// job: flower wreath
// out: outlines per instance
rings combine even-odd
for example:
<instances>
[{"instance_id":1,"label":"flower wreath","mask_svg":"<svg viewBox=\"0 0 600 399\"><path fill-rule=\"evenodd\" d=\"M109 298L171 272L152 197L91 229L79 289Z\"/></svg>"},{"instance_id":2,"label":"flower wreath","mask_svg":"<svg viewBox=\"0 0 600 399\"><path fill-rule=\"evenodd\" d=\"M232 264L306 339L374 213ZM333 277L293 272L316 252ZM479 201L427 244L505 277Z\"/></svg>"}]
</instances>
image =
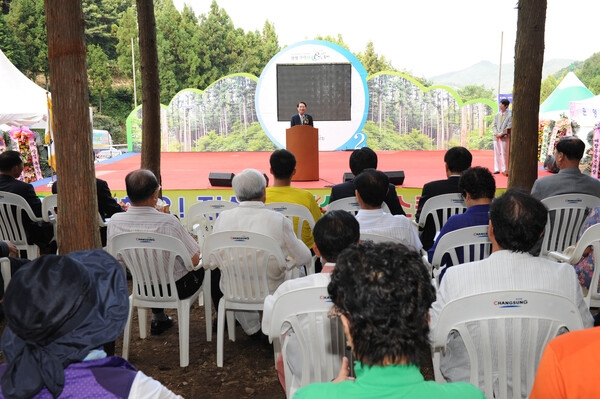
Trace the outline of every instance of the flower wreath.
<instances>
[{"instance_id":1,"label":"flower wreath","mask_svg":"<svg viewBox=\"0 0 600 399\"><path fill-rule=\"evenodd\" d=\"M10 131L10 136L13 143L13 148L20 152L24 165L23 171L19 179L29 183L42 179L42 175L39 160L39 156L34 134L33 132L26 127L22 126L23 127L13 127Z\"/></svg>"},{"instance_id":2,"label":"flower wreath","mask_svg":"<svg viewBox=\"0 0 600 399\"><path fill-rule=\"evenodd\" d=\"M555 124L551 134L547 149L547 155L553 155L556 143L563 137L573 135L570 121L568 117L563 114L559 120Z\"/></svg>"}]
</instances>

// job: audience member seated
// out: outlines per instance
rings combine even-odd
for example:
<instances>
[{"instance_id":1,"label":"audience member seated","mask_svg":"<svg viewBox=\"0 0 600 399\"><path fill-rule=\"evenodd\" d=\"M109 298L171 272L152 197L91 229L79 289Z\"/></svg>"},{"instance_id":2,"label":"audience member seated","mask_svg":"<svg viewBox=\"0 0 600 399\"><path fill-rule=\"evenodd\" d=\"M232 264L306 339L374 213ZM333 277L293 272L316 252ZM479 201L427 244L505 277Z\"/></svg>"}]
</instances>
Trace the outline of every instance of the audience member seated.
<instances>
[{"instance_id":1,"label":"audience member seated","mask_svg":"<svg viewBox=\"0 0 600 399\"><path fill-rule=\"evenodd\" d=\"M116 213L124 212L119 203L114 198L109 188L108 183L104 180L97 178L96 179L98 209L100 215L104 221L110 218ZM100 230L102 246L105 247L107 244L107 227L101 227ZM58 194L58 183L56 180L52 186L52 194Z\"/></svg>"},{"instance_id":2,"label":"audience member seated","mask_svg":"<svg viewBox=\"0 0 600 399\"><path fill-rule=\"evenodd\" d=\"M582 259L574 265L575 270L585 296L587 294L593 276L594 268L593 248L590 245L586 250ZM596 206L590 211L583 224L579 233L578 240L579 240L585 231L590 227L596 224L600 223L600 206Z\"/></svg>"},{"instance_id":3,"label":"audience member seated","mask_svg":"<svg viewBox=\"0 0 600 399\"><path fill-rule=\"evenodd\" d=\"M263 310L262 330L264 334L268 334L270 329L270 321L274 304L281 295L294 290L307 287L326 287L329 283L331 273L335 266L338 254L351 244L358 243L360 236L359 225L355 217L343 210L335 210L325 214L315 225L313 233L315 238L314 251L321 260L324 266L320 273L313 274L305 277L289 280L282 283L273 294L266 297ZM299 388L302 377L302 360L301 355L293 330L289 329L281 332L287 342L288 354L286 360L294 378L291 387L291 391L287 393L288 397L292 397L294 392ZM277 369L280 382L285 391L286 387L283 361L281 355L277 360Z\"/></svg>"},{"instance_id":4,"label":"audience member seated","mask_svg":"<svg viewBox=\"0 0 600 399\"><path fill-rule=\"evenodd\" d=\"M0 366L2 397L19 398L83 398L104 398L108 397L131 398L153 397L168 398L180 398L157 381L147 376L125 360L119 357L107 356L103 349L103 344L116 339L122 334L129 313L127 281L121 265L110 255L104 251L96 249L89 251L77 251L64 256L50 255L40 257L21 267L12 279L5 296L4 305L7 322L1 341L2 350L6 363Z\"/></svg>"},{"instance_id":5,"label":"audience member seated","mask_svg":"<svg viewBox=\"0 0 600 399\"><path fill-rule=\"evenodd\" d=\"M545 206L538 200L526 193L515 189L509 189L505 194L495 199L490 206L490 221L488 234L492 244L492 253L487 259L455 266L447 270L430 312L432 330L435 330L439 315L447 303L460 298L489 291L514 290L531 290L551 293L565 297L578 306L585 327L592 327L593 319L584 300L572 266L568 264L554 262L548 259L532 256L527 251L533 246L544 231L548 212ZM440 369L447 381L469 381L470 371L468 356L460 335L455 333L449 337L446 351L440 361Z\"/></svg>"},{"instance_id":6,"label":"audience member seated","mask_svg":"<svg viewBox=\"0 0 600 399\"><path fill-rule=\"evenodd\" d=\"M24 198L30 206L34 214L41 218L42 214L41 200L37 195L33 186L29 183L18 180L24 168L20 153L16 151L8 150L0 154L0 191L10 192L18 195ZM40 249L40 253L45 254L56 253L57 249L56 242L52 240L54 236L54 229L52 224L48 222L33 222L27 215L23 215L23 221L29 244L36 244Z\"/></svg>"},{"instance_id":7,"label":"audience member seated","mask_svg":"<svg viewBox=\"0 0 600 399\"><path fill-rule=\"evenodd\" d=\"M291 269L309 264L311 257L310 251L302 241L296 237L293 228L292 222L280 213L267 209L264 205L266 197L266 180L262 173L254 169L246 169L233 177L232 186L240 206L233 209L223 211L216 220L213 229L213 233L232 230L253 232L268 236L279 242L283 253L288 259L288 264L283 269L277 264L271 264L268 272L270 292L274 292L281 283L287 279L291 278ZM253 335L259 332L261 327L259 313L254 311L236 311L236 318L247 335Z\"/></svg>"},{"instance_id":8,"label":"audience member seated","mask_svg":"<svg viewBox=\"0 0 600 399\"><path fill-rule=\"evenodd\" d=\"M457 146L449 149L446 153L444 157L445 168L447 179L434 181L427 183L423 186L422 193L418 202L418 206L415 216L415 221L419 222L422 209L427 201L432 197L444 194L457 193L461 192L458 186L459 178L462 172L471 167L472 159L472 154L464 147ZM436 231L433 219L430 215L425 222L424 226L419 232L421 242L425 250L429 250L433 246Z\"/></svg>"},{"instance_id":9,"label":"audience member seated","mask_svg":"<svg viewBox=\"0 0 600 399\"><path fill-rule=\"evenodd\" d=\"M112 254L112 246L111 241L117 234L134 232L145 233L145 232L169 235L182 241L187 250L193 265L198 266L200 258L199 246L176 216L158 211L156 207L159 196L160 186L156 177L150 170L140 169L131 172L125 177L126 189L131 205L127 212L114 214L107 229L108 242L107 251ZM178 259L175 264L174 275L177 292L180 299L184 299L192 295L201 287L205 272L203 268L189 272L182 261ZM152 308L151 334L158 335L173 326L173 319L165 314L164 309L158 308ZM214 276L212 287L212 299L216 305L222 295L218 286L219 276Z\"/></svg>"},{"instance_id":10,"label":"audience member seated","mask_svg":"<svg viewBox=\"0 0 600 399\"><path fill-rule=\"evenodd\" d=\"M354 150L351 155L349 161L349 166L353 175L358 176L364 169L377 169L378 163L378 159L376 153L371 149L367 147ZM333 202L340 199L355 196L355 189L353 179L333 186L331 192L329 203ZM390 183L388 192L385 198L385 201L392 215L405 215L405 212L400 204L396 190L395 185Z\"/></svg>"},{"instance_id":11,"label":"audience member seated","mask_svg":"<svg viewBox=\"0 0 600 399\"><path fill-rule=\"evenodd\" d=\"M356 188L355 193L358 202L361 208L355 217L359 221L361 233L371 233L393 238L399 240L410 248L416 251L420 251L422 247L417 234L416 230L409 219L403 215L394 215L386 213L382 209L382 205L387 192L389 184L389 180L386 174L380 171L373 169L366 169L354 178L354 184Z\"/></svg>"},{"instance_id":12,"label":"audience member seated","mask_svg":"<svg viewBox=\"0 0 600 399\"><path fill-rule=\"evenodd\" d=\"M460 229L473 226L488 225L489 221L489 211L490 205L495 195L496 184L493 176L487 168L481 167L473 167L464 171L459 179L459 189L467 206L467 212L451 216L443 226L434 244L428 251L428 256L429 262L431 262L440 239L448 233ZM452 266L452 261L449 256L442 257L442 265L446 265L441 271L439 278L441 280L448 267ZM460 263L464 262L464 257L461 250L456 252Z\"/></svg>"},{"instance_id":13,"label":"audience member seated","mask_svg":"<svg viewBox=\"0 0 600 399\"><path fill-rule=\"evenodd\" d=\"M579 168L580 162L584 154L585 148L585 144L582 140L575 136L567 136L560 139L555 148L554 154L559 171L557 174L540 178L535 181L531 191L531 195L540 200L556 195L576 193L593 195L600 198L600 180L582 173Z\"/></svg>"},{"instance_id":14,"label":"audience member seated","mask_svg":"<svg viewBox=\"0 0 600 399\"><path fill-rule=\"evenodd\" d=\"M571 332L556 337L547 344L537 369L536 375L529 399L567 399L590 398L598 397L598 389L593 380L593 373L600 368L600 328L591 328Z\"/></svg>"},{"instance_id":15,"label":"audience member seated","mask_svg":"<svg viewBox=\"0 0 600 399\"><path fill-rule=\"evenodd\" d=\"M345 357L337 379L329 383L317 383L298 389L294 399L312 398L382 398L401 397L406 399L429 398L481 398L485 396L475 387L467 383L438 384L433 381L425 381L418 367L430 358L428 310L435 298L435 291L419 254L401 244L383 243L364 243L353 245L340 253L328 287L334 305L332 312L340 317L355 361L353 367L356 377L352 379L348 361Z\"/></svg>"},{"instance_id":16,"label":"audience member seated","mask_svg":"<svg viewBox=\"0 0 600 399\"><path fill-rule=\"evenodd\" d=\"M274 178L273 185L266 189L266 203L279 202L284 202L298 204L307 208L310 212L315 222L322 216L322 212L313 195L310 191L297 188L291 186L292 177L296 172L296 160L294 155L290 152L284 149L280 149L273 152L270 158L270 171ZM305 222L302 232L302 240L310 250L314 243L313 234L309 225ZM298 222L294 221L295 230Z\"/></svg>"}]
</instances>

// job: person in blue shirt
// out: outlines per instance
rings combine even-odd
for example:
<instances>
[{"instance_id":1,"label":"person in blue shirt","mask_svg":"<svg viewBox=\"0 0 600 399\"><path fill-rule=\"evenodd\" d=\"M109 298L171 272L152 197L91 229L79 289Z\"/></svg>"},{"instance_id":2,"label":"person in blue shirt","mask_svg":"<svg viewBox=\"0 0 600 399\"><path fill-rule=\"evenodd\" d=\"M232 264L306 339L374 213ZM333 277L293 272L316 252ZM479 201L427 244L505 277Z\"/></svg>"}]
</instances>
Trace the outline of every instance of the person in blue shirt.
<instances>
[{"instance_id":1,"label":"person in blue shirt","mask_svg":"<svg viewBox=\"0 0 600 399\"><path fill-rule=\"evenodd\" d=\"M488 169L483 167L473 167L466 170L462 173L458 183L460 192L468 208L465 213L451 216L443 226L433 245L428 251L428 260L431 262L437 246L440 240L444 235L456 230L472 226L489 225L489 211L490 205L495 195L496 185L494 177ZM452 266L452 262L449 256L447 255L442 258L442 265L447 266L441 270L439 278L441 280L448 267ZM464 257L460 250L457 250L457 257L462 264Z\"/></svg>"}]
</instances>

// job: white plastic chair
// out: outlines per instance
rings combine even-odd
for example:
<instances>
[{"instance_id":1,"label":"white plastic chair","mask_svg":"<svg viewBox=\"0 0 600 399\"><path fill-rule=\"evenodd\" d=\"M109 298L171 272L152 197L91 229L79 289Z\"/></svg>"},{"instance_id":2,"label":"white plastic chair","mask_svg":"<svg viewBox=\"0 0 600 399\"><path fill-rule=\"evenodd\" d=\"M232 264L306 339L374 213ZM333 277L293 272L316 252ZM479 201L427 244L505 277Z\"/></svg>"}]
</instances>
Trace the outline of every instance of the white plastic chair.
<instances>
[{"instance_id":1,"label":"white plastic chair","mask_svg":"<svg viewBox=\"0 0 600 399\"><path fill-rule=\"evenodd\" d=\"M27 258L31 260L37 258L39 251L39 247L34 244L28 244L25 228L23 222L23 212L33 221L38 222L44 221L41 217L37 217L33 212L30 206L22 196L7 192L0 192L0 240L7 240L13 242L19 251L24 250L27 252Z\"/></svg>"},{"instance_id":2,"label":"white plastic chair","mask_svg":"<svg viewBox=\"0 0 600 399\"><path fill-rule=\"evenodd\" d=\"M380 243L387 242L400 243L402 242L398 239L394 237L390 237L378 234L369 233L365 233L361 232L360 234L360 238L361 242L365 242Z\"/></svg>"},{"instance_id":3,"label":"white plastic chair","mask_svg":"<svg viewBox=\"0 0 600 399\"><path fill-rule=\"evenodd\" d=\"M443 235L440 239L436 247L431 263L426 263L430 269L434 268L439 270L442 265L442 259L446 254L450 256L453 265L480 260L486 258L490 255L492 244L488 236L488 225L481 225L468 227L456 230ZM458 256L461 251L463 259L460 263ZM423 260L427 262L427 257Z\"/></svg>"},{"instance_id":4,"label":"white plastic chair","mask_svg":"<svg viewBox=\"0 0 600 399\"><path fill-rule=\"evenodd\" d=\"M179 299L173 274L176 259L182 262L188 270L193 271L193 266L188 251L184 245L179 239L165 235L153 233L123 233L114 236L111 241L112 255L124 264L130 272L132 276L133 291L129 298L130 304L130 311L123 338L123 358L127 359L128 355L132 316L134 307L138 307L138 314L140 338L144 339L147 333L146 316L146 308L154 308L177 309L177 316L179 327L180 366L185 367L189 365L189 337L190 309L192 304L199 296L205 285L210 285L210 281L205 280L203 286L189 298ZM207 322L207 328L210 328L210 312Z\"/></svg>"},{"instance_id":5,"label":"white plastic chair","mask_svg":"<svg viewBox=\"0 0 600 399\"><path fill-rule=\"evenodd\" d=\"M212 233L213 226L218 216L222 211L234 208L238 206L238 203L222 200L209 200L207 201L203 201L193 204L188 210L185 217L186 226L189 232L192 233L198 237L200 247L202 247L203 240L208 234Z\"/></svg>"},{"instance_id":6,"label":"white plastic chair","mask_svg":"<svg viewBox=\"0 0 600 399\"><path fill-rule=\"evenodd\" d=\"M348 197L342 198L332 202L327 205L327 212L334 210L344 210L353 214L356 215L360 209L360 206L355 196L351 196L353 197ZM387 204L383 201L382 206L383 211L387 213L391 213Z\"/></svg>"},{"instance_id":7,"label":"white plastic chair","mask_svg":"<svg viewBox=\"0 0 600 399\"><path fill-rule=\"evenodd\" d=\"M440 231L442 227L450 217L456 214L460 214L466 211L467 207L461 195L457 193L451 193L449 194L444 194L432 197L426 202L421 211L419 221L416 226L420 229L423 229L427 220L429 215L431 215L435 226L436 236Z\"/></svg>"},{"instance_id":8,"label":"white plastic chair","mask_svg":"<svg viewBox=\"0 0 600 399\"><path fill-rule=\"evenodd\" d=\"M292 221L294 225L296 238L303 239L303 229L306 223L311 231L314 229L315 221L309 210L304 206L298 204L283 202L274 202L270 203L266 203L265 207L282 214ZM315 269L316 255L313 255L310 265L306 265L306 274L315 274Z\"/></svg>"},{"instance_id":9,"label":"white plastic chair","mask_svg":"<svg viewBox=\"0 0 600 399\"><path fill-rule=\"evenodd\" d=\"M52 194L45 197L41 199L42 207L42 219L46 222L52 223L54 231L54 240L57 240L57 194Z\"/></svg>"},{"instance_id":10,"label":"white plastic chair","mask_svg":"<svg viewBox=\"0 0 600 399\"><path fill-rule=\"evenodd\" d=\"M287 269L285 257L279 245L273 238L260 234L243 231L224 231L210 234L205 238L203 249L203 267L212 269L219 268L221 272L221 288L223 295L218 305L217 344L217 367L223 367L223 349L225 318L227 314L228 337L231 341L235 341L235 333L234 310L245 311L262 311L265 297L270 294L267 275L268 267L271 262L276 262L280 269Z\"/></svg>"},{"instance_id":11,"label":"white plastic chair","mask_svg":"<svg viewBox=\"0 0 600 399\"><path fill-rule=\"evenodd\" d=\"M541 201L548 209L548 220L546 225L541 248L540 256L545 256L551 251L562 251L569 246L574 244L577 240L580 229L584 222L590 210L594 207L600 205L600 198L590 195L573 193L575 194L565 194L546 198Z\"/></svg>"},{"instance_id":12,"label":"white plastic chair","mask_svg":"<svg viewBox=\"0 0 600 399\"><path fill-rule=\"evenodd\" d=\"M284 202L273 202L271 203L266 203L264 207L280 213L293 221L296 230L295 233L298 238L302 240L302 231L305 223L307 223L312 232L315 224L315 220L309 210L305 206L297 204Z\"/></svg>"},{"instance_id":13,"label":"white plastic chair","mask_svg":"<svg viewBox=\"0 0 600 399\"><path fill-rule=\"evenodd\" d=\"M53 224L54 234L53 240L58 241L57 236L57 206L58 194L52 194L45 197L41 199L42 205L42 219L46 222ZM100 228L107 227L107 222L104 221L100 213L98 211L98 223Z\"/></svg>"},{"instance_id":14,"label":"white plastic chair","mask_svg":"<svg viewBox=\"0 0 600 399\"><path fill-rule=\"evenodd\" d=\"M588 246L592 246L593 250L594 268L590 286L586 295L584 298L589 307L600 308L600 295L598 292L598 282L600 275L600 223L589 227L582 235L571 254L566 254L556 251L552 251L548 253L548 257L563 262L571 264L576 264L582 257L584 252Z\"/></svg>"},{"instance_id":15,"label":"white plastic chair","mask_svg":"<svg viewBox=\"0 0 600 399\"><path fill-rule=\"evenodd\" d=\"M464 342L470 363L470 382L480 388L488 398L525 398L530 392L541 355L548 341L566 329L570 331L583 329L583 321L576 305L570 299L550 293L535 291L496 291L469 296L449 302L442 310L433 334L433 346L445 350L451 331L457 331Z\"/></svg>"},{"instance_id":16,"label":"white plastic chair","mask_svg":"<svg viewBox=\"0 0 600 399\"><path fill-rule=\"evenodd\" d=\"M302 355L302 377L299 387L292 387L293 377L287 361L289 337L284 338L281 350L285 372L286 392L288 398L293 397L296 389L314 382L325 382L330 381L337 376L346 347L343 327L338 317L329 319L327 315L332 306L331 300L326 287L307 287L288 292L280 296L274 303L270 323L269 340L273 342L282 340L281 331L290 328L294 333L294 344L299 348Z\"/></svg>"},{"instance_id":17,"label":"white plastic chair","mask_svg":"<svg viewBox=\"0 0 600 399\"><path fill-rule=\"evenodd\" d=\"M6 290L11 279L11 268L10 259L7 257L4 257L0 258L0 269L2 276L4 284L4 292L6 292Z\"/></svg>"},{"instance_id":18,"label":"white plastic chair","mask_svg":"<svg viewBox=\"0 0 600 399\"><path fill-rule=\"evenodd\" d=\"M185 218L186 226L189 232L195 235L201 249L206 236L212 233L214 224L217 218L223 211L237 207L239 204L234 202L222 200L210 200L206 201L202 201L192 205L188 210ZM207 341L212 341L212 332L211 285L207 284L204 289L204 295L200 299L200 306L205 306L207 325ZM211 281L211 269L205 269L205 281ZM219 304L214 304L216 308Z\"/></svg>"}]
</instances>

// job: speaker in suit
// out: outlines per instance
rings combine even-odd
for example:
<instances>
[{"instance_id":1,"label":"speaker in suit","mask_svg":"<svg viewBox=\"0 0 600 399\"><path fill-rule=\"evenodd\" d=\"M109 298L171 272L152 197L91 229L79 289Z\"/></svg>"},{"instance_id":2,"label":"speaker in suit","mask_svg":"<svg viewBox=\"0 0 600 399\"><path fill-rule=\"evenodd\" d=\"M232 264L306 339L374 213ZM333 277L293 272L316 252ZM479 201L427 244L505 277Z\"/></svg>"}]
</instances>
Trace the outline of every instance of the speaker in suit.
<instances>
[{"instance_id":1,"label":"speaker in suit","mask_svg":"<svg viewBox=\"0 0 600 399\"><path fill-rule=\"evenodd\" d=\"M307 105L303 102L299 102L297 105L298 114L293 115L290 122L292 127L298 125L308 125L313 126L313 120L312 116L306 113Z\"/></svg>"},{"instance_id":2,"label":"speaker in suit","mask_svg":"<svg viewBox=\"0 0 600 399\"><path fill-rule=\"evenodd\" d=\"M312 116L308 114L304 114L303 116L305 119L304 123L302 123L301 116L298 114L296 114L291 117L291 126L302 125L302 124L307 125L314 126L313 124L313 120Z\"/></svg>"}]
</instances>

